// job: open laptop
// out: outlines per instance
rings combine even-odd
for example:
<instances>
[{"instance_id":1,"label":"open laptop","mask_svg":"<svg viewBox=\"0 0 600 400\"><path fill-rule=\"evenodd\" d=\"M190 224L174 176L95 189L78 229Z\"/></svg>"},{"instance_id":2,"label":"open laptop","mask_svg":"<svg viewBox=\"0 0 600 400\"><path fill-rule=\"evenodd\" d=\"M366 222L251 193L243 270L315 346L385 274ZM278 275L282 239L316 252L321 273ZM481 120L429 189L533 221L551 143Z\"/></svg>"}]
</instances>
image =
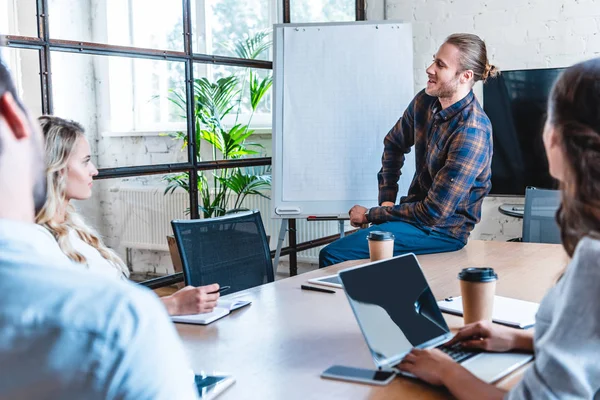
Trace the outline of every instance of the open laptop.
<instances>
[{"instance_id":1,"label":"open laptop","mask_svg":"<svg viewBox=\"0 0 600 400\"><path fill-rule=\"evenodd\" d=\"M415 255L411 253L393 258L343 270L339 275L350 304L377 367L381 369L400 371L394 368L413 347L424 349L434 348L442 345L453 337L443 317ZM439 347L481 380L491 383L499 379L526 363L534 357L530 354L512 353L495 353L468 351L453 348Z\"/></svg>"}]
</instances>

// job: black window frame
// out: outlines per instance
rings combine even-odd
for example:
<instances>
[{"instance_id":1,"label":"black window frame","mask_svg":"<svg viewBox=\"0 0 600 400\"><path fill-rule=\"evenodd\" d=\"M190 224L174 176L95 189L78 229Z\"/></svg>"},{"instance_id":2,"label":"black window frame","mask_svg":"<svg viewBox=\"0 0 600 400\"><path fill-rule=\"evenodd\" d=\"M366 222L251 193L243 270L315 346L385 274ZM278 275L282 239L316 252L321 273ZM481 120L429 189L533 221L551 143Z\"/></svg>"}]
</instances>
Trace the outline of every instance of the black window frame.
<instances>
[{"instance_id":1,"label":"black window frame","mask_svg":"<svg viewBox=\"0 0 600 400\"><path fill-rule=\"evenodd\" d=\"M206 64L223 65L261 69L274 69L271 61L254 60L198 53L194 53L192 39L191 4L193 0L182 0L183 8L183 21L184 51L171 51L59 39L50 39L49 30L49 13L48 0L36 0L38 37L8 35L0 35L0 43L10 48L37 50L39 55L42 114L53 114L51 52L66 52L90 55L115 56L183 62L185 66L186 106L186 119L188 139L188 161L181 163L130 166L107 168L99 168L99 172L95 179L106 179L185 172L189 172L190 219L200 219L197 180L199 171L229 168L271 165L271 157L262 157L231 160L198 161L195 156L197 147L193 114L194 106L193 85L194 73L193 68L195 64ZM295 253L300 250L304 250L328 243L335 239L338 235L296 245L294 228L296 220L291 220L290 229L295 237L289 242L293 245L283 250L281 255L292 254L291 269L295 270ZM366 20L365 0L355 0L355 11L356 21ZM290 18L291 0L276 0L282 2L283 23L293 22Z\"/></svg>"}]
</instances>

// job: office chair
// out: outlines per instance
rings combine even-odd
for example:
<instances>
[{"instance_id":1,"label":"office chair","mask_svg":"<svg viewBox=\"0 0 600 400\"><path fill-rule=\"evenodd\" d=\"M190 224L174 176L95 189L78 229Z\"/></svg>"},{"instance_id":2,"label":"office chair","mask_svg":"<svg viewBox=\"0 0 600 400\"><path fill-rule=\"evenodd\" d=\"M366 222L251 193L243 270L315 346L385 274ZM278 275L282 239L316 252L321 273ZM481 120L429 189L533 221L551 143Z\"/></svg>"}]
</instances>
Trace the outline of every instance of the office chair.
<instances>
[{"instance_id":1,"label":"office chair","mask_svg":"<svg viewBox=\"0 0 600 400\"><path fill-rule=\"evenodd\" d=\"M187 285L200 286L217 283L221 286L231 286L225 295L274 281L274 273L267 239L259 211L250 211L213 218L193 220L175 220L171 222L182 262L183 272Z\"/></svg>"},{"instance_id":2,"label":"office chair","mask_svg":"<svg viewBox=\"0 0 600 400\"><path fill-rule=\"evenodd\" d=\"M526 191L523 221L523 242L552 243L561 243L560 231L555 219L555 216L561 201L559 190L551 190L539 189L528 187Z\"/></svg>"}]
</instances>

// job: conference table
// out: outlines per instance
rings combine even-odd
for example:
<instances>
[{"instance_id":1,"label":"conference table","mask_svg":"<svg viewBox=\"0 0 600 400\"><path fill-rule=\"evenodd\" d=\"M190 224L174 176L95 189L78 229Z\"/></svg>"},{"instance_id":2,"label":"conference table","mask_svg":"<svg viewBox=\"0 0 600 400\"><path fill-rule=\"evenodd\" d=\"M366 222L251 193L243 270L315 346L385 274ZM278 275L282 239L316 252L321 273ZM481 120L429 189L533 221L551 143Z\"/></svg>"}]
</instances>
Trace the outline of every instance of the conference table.
<instances>
[{"instance_id":1,"label":"conference table","mask_svg":"<svg viewBox=\"0 0 600 400\"><path fill-rule=\"evenodd\" d=\"M234 375L236 383L224 392L218 399L414 399L443 399L452 397L445 389L433 387L414 379L397 377L388 386L375 386L319 378L320 373L330 366L336 364L374 369L374 363L342 289L333 294L301 290L299 286L311 278L329 275L348 267L368 262L368 259L347 262L274 282L227 296L250 299L253 303L207 326L176 324L177 329L182 339L194 372L222 372ZM436 299L459 295L458 273L463 267L493 266L499 276L496 293L504 296L539 302L550 287L555 284L569 260L561 245L484 241L471 240L461 251L417 256ZM508 389L518 382L527 365L496 383L501 387ZM462 326L462 318L443 314L449 326L453 331Z\"/></svg>"}]
</instances>

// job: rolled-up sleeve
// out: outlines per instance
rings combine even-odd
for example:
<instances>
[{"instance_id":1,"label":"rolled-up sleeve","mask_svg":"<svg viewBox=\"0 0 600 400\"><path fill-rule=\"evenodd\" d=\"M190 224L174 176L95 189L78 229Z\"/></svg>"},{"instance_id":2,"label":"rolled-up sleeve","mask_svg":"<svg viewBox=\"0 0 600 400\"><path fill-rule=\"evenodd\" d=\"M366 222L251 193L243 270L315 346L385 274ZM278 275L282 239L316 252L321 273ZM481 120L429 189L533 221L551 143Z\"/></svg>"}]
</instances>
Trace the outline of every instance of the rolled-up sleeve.
<instances>
[{"instance_id":1,"label":"rolled-up sleeve","mask_svg":"<svg viewBox=\"0 0 600 400\"><path fill-rule=\"evenodd\" d=\"M509 400L532 399L600 399L600 302L598 298L600 291L600 241L584 238L579 245L572 261L563 277L564 282L549 294L557 296L550 324L535 344L535 362L526 372L521 382L504 397Z\"/></svg>"}]
</instances>

